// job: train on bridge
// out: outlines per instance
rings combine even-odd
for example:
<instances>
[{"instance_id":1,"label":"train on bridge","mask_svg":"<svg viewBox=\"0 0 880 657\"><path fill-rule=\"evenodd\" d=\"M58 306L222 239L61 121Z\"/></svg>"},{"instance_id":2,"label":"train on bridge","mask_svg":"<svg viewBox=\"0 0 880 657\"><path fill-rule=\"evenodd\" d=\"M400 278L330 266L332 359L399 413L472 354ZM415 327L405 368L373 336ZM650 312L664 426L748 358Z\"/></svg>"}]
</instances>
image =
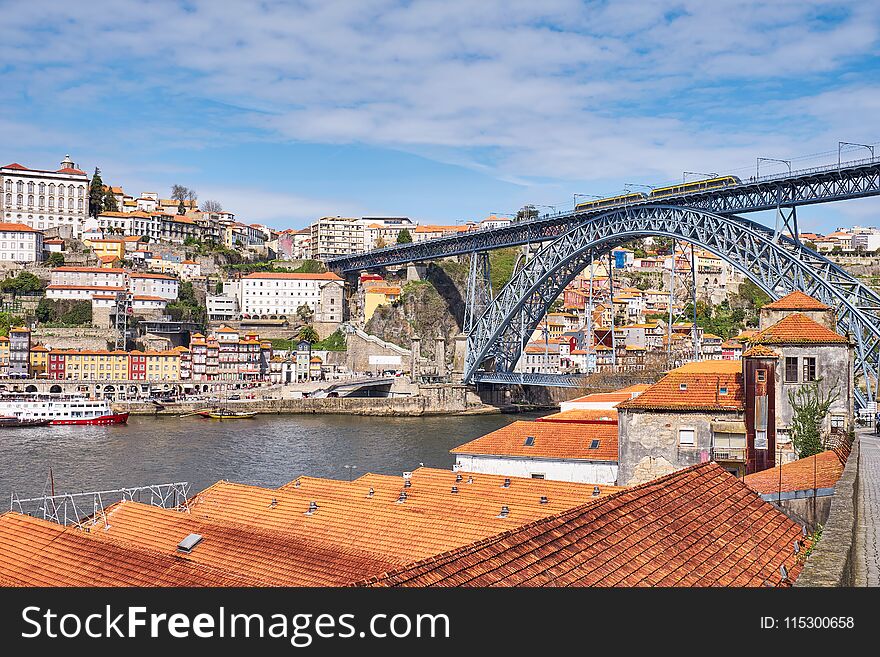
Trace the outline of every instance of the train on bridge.
<instances>
[{"instance_id":1,"label":"train on bridge","mask_svg":"<svg viewBox=\"0 0 880 657\"><path fill-rule=\"evenodd\" d=\"M576 211L593 210L618 206L675 196L706 191L714 191L728 187L742 184L741 178L730 175L655 188L649 194L634 192L577 204Z\"/></svg>"}]
</instances>

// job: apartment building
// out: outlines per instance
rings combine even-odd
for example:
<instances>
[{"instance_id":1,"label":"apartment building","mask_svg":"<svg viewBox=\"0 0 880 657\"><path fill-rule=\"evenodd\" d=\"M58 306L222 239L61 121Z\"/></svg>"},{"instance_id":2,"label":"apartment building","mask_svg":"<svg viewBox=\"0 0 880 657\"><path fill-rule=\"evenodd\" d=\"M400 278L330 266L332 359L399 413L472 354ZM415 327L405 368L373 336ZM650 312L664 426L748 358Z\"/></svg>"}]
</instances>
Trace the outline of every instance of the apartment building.
<instances>
[{"instance_id":1,"label":"apartment building","mask_svg":"<svg viewBox=\"0 0 880 657\"><path fill-rule=\"evenodd\" d=\"M136 296L143 296L160 297L170 301L178 299L179 287L180 283L177 279L163 274L147 273L129 273L129 291Z\"/></svg>"},{"instance_id":2,"label":"apartment building","mask_svg":"<svg viewBox=\"0 0 880 657\"><path fill-rule=\"evenodd\" d=\"M44 245L42 232L23 223L10 223L0 222L0 262L31 263L42 261Z\"/></svg>"},{"instance_id":3,"label":"apartment building","mask_svg":"<svg viewBox=\"0 0 880 657\"><path fill-rule=\"evenodd\" d=\"M311 225L310 245L311 251L310 258L322 261L333 257L363 253L366 249L366 226L356 218L332 217L323 217Z\"/></svg>"},{"instance_id":4,"label":"apartment building","mask_svg":"<svg viewBox=\"0 0 880 657\"><path fill-rule=\"evenodd\" d=\"M338 323L343 320L343 279L331 272L315 274L260 272L247 275L239 280L224 282L224 292L226 296L235 296L241 314L250 317L294 316L301 306L306 306L312 313L315 321L320 322Z\"/></svg>"}]
</instances>

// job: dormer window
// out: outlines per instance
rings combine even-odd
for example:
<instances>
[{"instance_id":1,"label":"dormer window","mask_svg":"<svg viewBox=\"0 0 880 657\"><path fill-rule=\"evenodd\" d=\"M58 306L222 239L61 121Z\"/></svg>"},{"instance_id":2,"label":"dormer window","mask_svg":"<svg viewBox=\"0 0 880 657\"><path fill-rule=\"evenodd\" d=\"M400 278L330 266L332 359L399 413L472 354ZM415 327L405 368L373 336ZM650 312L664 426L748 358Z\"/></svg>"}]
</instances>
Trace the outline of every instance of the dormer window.
<instances>
[{"instance_id":1,"label":"dormer window","mask_svg":"<svg viewBox=\"0 0 880 657\"><path fill-rule=\"evenodd\" d=\"M681 383L679 386L679 390L682 391L687 391L687 384L685 383Z\"/></svg>"}]
</instances>

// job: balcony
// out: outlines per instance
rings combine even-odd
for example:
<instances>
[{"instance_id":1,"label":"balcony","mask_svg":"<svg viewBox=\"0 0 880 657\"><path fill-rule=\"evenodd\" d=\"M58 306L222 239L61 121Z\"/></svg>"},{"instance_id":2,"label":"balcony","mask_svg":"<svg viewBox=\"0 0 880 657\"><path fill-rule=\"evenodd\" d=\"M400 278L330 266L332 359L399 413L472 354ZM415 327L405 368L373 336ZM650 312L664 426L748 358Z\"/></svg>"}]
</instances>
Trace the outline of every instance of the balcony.
<instances>
[{"instance_id":1,"label":"balcony","mask_svg":"<svg viewBox=\"0 0 880 657\"><path fill-rule=\"evenodd\" d=\"M746 462L746 448L722 447L714 447L712 451L712 459L715 461L725 461Z\"/></svg>"}]
</instances>

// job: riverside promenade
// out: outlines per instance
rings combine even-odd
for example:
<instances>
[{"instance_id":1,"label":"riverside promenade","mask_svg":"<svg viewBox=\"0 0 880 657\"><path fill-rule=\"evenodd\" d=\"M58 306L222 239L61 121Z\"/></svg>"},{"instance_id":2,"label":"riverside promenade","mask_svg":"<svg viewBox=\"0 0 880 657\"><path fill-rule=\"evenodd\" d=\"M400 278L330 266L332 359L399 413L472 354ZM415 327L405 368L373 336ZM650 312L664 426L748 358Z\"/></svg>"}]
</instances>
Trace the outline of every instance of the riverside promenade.
<instances>
[{"instance_id":1,"label":"riverside promenade","mask_svg":"<svg viewBox=\"0 0 880 657\"><path fill-rule=\"evenodd\" d=\"M853 586L862 586L880 587L880 436L873 433L865 432L860 434L860 450L859 473L857 492L858 499L855 528L855 536L853 558Z\"/></svg>"}]
</instances>

